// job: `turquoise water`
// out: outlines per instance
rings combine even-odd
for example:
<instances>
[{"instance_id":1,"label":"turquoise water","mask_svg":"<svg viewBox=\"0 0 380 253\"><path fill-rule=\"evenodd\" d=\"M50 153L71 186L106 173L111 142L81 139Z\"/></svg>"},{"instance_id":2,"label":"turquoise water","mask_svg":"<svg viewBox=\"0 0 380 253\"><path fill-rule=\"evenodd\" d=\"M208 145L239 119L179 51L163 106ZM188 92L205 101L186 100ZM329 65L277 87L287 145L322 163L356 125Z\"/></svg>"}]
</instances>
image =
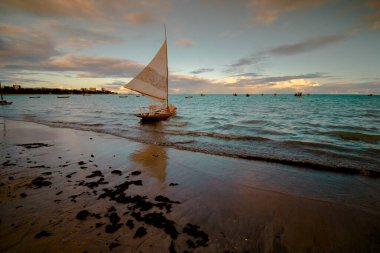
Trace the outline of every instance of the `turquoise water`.
<instances>
[{"instance_id":1,"label":"turquoise water","mask_svg":"<svg viewBox=\"0 0 380 253\"><path fill-rule=\"evenodd\" d=\"M314 95L298 98L292 95L252 95L248 97L244 95L235 96L229 95L209 95L203 96L195 95L191 98L185 98L186 95L170 95L170 102L178 108L177 115L169 120L155 124L142 124L133 114L139 111L139 107L149 105L149 99L132 95L122 98L117 95L97 95L89 96L73 95L66 99L59 98L55 95L40 95L40 98L29 98L29 96L8 96L4 99L13 101L13 105L0 107L0 115L7 118L37 122L57 127L63 127L107 133L145 143L151 143L183 149L226 156L265 160L283 163L305 165L321 169L358 170L367 169L380 170L380 96L350 95Z\"/></svg>"}]
</instances>

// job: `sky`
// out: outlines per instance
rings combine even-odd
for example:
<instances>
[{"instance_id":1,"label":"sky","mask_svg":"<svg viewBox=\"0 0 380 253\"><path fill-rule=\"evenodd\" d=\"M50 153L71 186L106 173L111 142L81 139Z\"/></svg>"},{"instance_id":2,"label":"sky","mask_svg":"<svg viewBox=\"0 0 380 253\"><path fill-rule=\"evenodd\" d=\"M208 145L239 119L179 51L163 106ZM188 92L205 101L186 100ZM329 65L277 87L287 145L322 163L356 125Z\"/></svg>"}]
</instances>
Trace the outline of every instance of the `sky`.
<instances>
[{"instance_id":1,"label":"sky","mask_svg":"<svg viewBox=\"0 0 380 253\"><path fill-rule=\"evenodd\" d=\"M3 85L19 84L23 87L57 87L71 89L97 87L121 93L130 92L123 87L149 63L164 42L164 23L167 28L169 75L169 92L189 94L206 93L292 93L298 90L306 93L321 94L357 94L380 93L380 0L150 0L43 0L0 0L0 80Z\"/></svg>"}]
</instances>

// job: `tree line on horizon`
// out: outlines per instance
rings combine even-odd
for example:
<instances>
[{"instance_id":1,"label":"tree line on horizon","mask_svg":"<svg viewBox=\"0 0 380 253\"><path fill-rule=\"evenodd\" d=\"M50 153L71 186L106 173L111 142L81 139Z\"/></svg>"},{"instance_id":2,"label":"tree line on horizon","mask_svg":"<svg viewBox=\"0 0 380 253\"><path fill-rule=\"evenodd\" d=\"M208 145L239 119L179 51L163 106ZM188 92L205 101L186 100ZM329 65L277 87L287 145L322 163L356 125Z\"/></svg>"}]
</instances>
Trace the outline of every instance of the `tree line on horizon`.
<instances>
[{"instance_id":1,"label":"tree line on horizon","mask_svg":"<svg viewBox=\"0 0 380 253\"><path fill-rule=\"evenodd\" d=\"M104 89L100 90L91 90L86 88L76 89L71 89L49 88L29 88L17 87L3 86L1 90L2 94L79 94L77 95L86 94L113 94L115 93Z\"/></svg>"}]
</instances>

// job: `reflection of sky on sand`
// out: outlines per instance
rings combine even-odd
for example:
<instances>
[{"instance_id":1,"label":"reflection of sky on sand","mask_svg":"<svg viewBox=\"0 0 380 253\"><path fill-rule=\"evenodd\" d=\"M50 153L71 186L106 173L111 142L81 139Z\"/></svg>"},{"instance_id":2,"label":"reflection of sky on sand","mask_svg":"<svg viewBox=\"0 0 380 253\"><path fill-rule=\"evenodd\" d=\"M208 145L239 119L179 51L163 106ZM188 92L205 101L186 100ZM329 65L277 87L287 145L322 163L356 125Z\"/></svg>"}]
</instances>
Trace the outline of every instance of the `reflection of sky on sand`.
<instances>
[{"instance_id":1,"label":"reflection of sky on sand","mask_svg":"<svg viewBox=\"0 0 380 253\"><path fill-rule=\"evenodd\" d=\"M137 164L139 169L145 171L151 176L157 179L160 183L164 183L166 178L167 159L168 159L166 148L156 145L143 145L142 148L131 154L131 160ZM157 143L161 143L165 141L165 137L161 134L155 131L147 131L144 137L147 137L153 140ZM152 128L152 130L156 130L162 128L162 126L159 122L157 125L146 125L145 128Z\"/></svg>"}]
</instances>

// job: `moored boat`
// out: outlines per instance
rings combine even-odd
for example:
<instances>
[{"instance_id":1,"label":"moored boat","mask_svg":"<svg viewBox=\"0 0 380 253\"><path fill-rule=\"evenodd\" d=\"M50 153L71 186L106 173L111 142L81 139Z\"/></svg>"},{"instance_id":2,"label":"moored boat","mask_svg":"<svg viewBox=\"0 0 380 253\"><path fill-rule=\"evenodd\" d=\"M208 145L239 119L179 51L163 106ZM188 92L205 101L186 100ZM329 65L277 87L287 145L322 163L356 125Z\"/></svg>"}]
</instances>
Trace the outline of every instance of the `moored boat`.
<instances>
[{"instance_id":1,"label":"moored boat","mask_svg":"<svg viewBox=\"0 0 380 253\"><path fill-rule=\"evenodd\" d=\"M155 101L163 103L160 105L153 104L148 107L144 107L140 108L140 113L135 114L135 116L141 118L142 121L146 121L148 122L165 120L176 114L176 107L169 104L168 91L168 63L167 50L166 27L165 28L165 38L163 44L155 56L147 66L133 79L126 85L123 87L139 93Z\"/></svg>"}]
</instances>

